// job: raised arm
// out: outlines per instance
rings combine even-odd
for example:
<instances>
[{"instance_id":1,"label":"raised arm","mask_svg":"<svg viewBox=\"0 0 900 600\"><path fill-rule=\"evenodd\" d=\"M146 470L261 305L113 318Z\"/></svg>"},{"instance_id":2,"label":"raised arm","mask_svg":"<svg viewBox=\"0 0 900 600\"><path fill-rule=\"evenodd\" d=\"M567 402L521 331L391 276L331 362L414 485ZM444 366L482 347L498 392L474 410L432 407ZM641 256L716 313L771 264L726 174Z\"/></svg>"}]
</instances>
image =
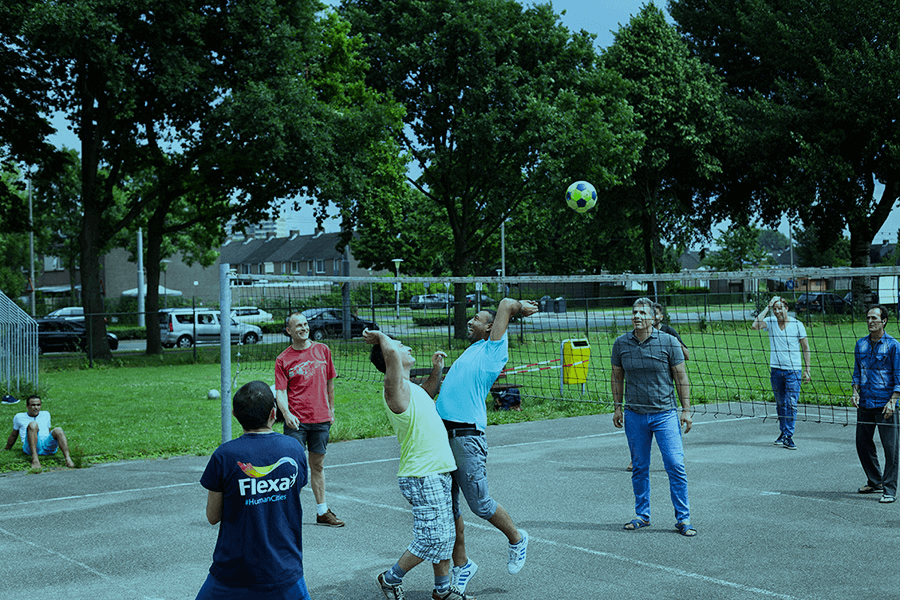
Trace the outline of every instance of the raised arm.
<instances>
[{"instance_id":1,"label":"raised arm","mask_svg":"<svg viewBox=\"0 0 900 600\"><path fill-rule=\"evenodd\" d=\"M441 386L443 374L444 360L447 356L445 352L441 351L437 351L432 356L432 370L427 379L420 385L432 398L436 398Z\"/></svg>"},{"instance_id":2,"label":"raised arm","mask_svg":"<svg viewBox=\"0 0 900 600\"><path fill-rule=\"evenodd\" d=\"M778 296L774 296L770 301L766 307L755 317L752 323L752 329L757 330L768 328L765 322L765 318L771 309L775 302L776 302L782 299Z\"/></svg>"},{"instance_id":3,"label":"raised arm","mask_svg":"<svg viewBox=\"0 0 900 600\"><path fill-rule=\"evenodd\" d=\"M408 407L411 395L410 382L404 375L401 354L403 347L400 342L392 339L379 330L371 331L366 328L363 332L363 338L366 343L380 346L385 362L384 397L389 409L396 414L404 413Z\"/></svg>"},{"instance_id":4,"label":"raised arm","mask_svg":"<svg viewBox=\"0 0 900 600\"><path fill-rule=\"evenodd\" d=\"M490 340L495 341L500 340L506 332L510 321L512 317L518 314L527 317L537 312L538 308L537 304L533 301L529 300L518 301L511 298L504 298L498 306L497 312L491 327Z\"/></svg>"}]
</instances>

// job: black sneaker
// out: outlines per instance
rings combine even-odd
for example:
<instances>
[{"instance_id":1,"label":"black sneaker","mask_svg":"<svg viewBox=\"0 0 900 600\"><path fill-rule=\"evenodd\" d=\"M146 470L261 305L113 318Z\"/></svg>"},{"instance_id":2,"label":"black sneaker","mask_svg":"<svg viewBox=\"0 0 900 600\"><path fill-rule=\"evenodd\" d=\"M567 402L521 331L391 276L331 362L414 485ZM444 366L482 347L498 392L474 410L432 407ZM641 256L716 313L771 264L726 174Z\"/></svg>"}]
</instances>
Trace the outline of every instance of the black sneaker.
<instances>
[{"instance_id":1,"label":"black sneaker","mask_svg":"<svg viewBox=\"0 0 900 600\"><path fill-rule=\"evenodd\" d=\"M377 581L384 595L387 600L404 600L405 596L401 584L393 585L390 584L385 581L384 577L387 572L378 575Z\"/></svg>"},{"instance_id":2,"label":"black sneaker","mask_svg":"<svg viewBox=\"0 0 900 600\"><path fill-rule=\"evenodd\" d=\"M783 441L783 447L786 449L793 450L797 450L797 447L793 441L791 436L785 436L784 440Z\"/></svg>"},{"instance_id":3,"label":"black sneaker","mask_svg":"<svg viewBox=\"0 0 900 600\"><path fill-rule=\"evenodd\" d=\"M778 446L783 445L785 437L783 433L774 441L773 445Z\"/></svg>"}]
</instances>

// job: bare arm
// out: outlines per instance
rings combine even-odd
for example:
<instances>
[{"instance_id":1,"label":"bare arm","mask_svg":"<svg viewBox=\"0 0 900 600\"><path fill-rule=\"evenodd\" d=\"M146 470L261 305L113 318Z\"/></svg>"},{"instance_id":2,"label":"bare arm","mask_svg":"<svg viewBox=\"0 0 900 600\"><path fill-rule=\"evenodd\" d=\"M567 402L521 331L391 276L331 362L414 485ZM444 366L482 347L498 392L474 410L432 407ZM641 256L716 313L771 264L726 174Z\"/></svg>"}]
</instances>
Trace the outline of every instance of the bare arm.
<instances>
[{"instance_id":1,"label":"bare arm","mask_svg":"<svg viewBox=\"0 0 900 600\"><path fill-rule=\"evenodd\" d=\"M276 390L276 403L279 410L284 417L285 422L285 426L289 427L292 429L298 429L299 425L299 419L290 412L288 402L287 390Z\"/></svg>"},{"instance_id":2,"label":"bare arm","mask_svg":"<svg viewBox=\"0 0 900 600\"><path fill-rule=\"evenodd\" d=\"M329 411L332 423L334 423L335 419L335 406L334 383L334 379L327 379L326 390L326 395L329 408Z\"/></svg>"},{"instance_id":3,"label":"bare arm","mask_svg":"<svg viewBox=\"0 0 900 600\"><path fill-rule=\"evenodd\" d=\"M533 301L529 300L519 301L509 298L504 298L498 306L497 312L492 325L490 339L493 341L499 341L507 331L509 322L512 317L520 313L526 317L531 315L538 311L537 304Z\"/></svg>"},{"instance_id":4,"label":"bare arm","mask_svg":"<svg viewBox=\"0 0 900 600\"><path fill-rule=\"evenodd\" d=\"M682 408L680 419L681 424L685 427L684 433L689 432L692 426L692 419L690 413L690 385L684 362L682 362L671 367L672 374L676 389Z\"/></svg>"},{"instance_id":5,"label":"bare arm","mask_svg":"<svg viewBox=\"0 0 900 600\"><path fill-rule=\"evenodd\" d=\"M5 450L10 450L13 446L18 436L18 432L13 429L10 434L8 438L6 443Z\"/></svg>"},{"instance_id":6,"label":"bare arm","mask_svg":"<svg viewBox=\"0 0 900 600\"><path fill-rule=\"evenodd\" d=\"M427 379L420 386L434 399L437 395L441 386L443 374L444 360L447 355L442 351L437 351L432 356L432 362L433 368Z\"/></svg>"},{"instance_id":7,"label":"bare arm","mask_svg":"<svg viewBox=\"0 0 900 600\"><path fill-rule=\"evenodd\" d=\"M622 408L624 385L624 369L620 366L611 366L611 388L614 404L614 411L613 422L615 427L619 428L623 427L623 406Z\"/></svg>"},{"instance_id":8,"label":"bare arm","mask_svg":"<svg viewBox=\"0 0 900 600\"><path fill-rule=\"evenodd\" d=\"M365 329L363 333L363 338L367 343L380 345L385 362L384 397L389 409L396 414L401 414L407 409L410 401L411 394L410 381L404 377L403 368L400 354L402 345L380 331L372 331Z\"/></svg>"},{"instance_id":9,"label":"bare arm","mask_svg":"<svg viewBox=\"0 0 900 600\"><path fill-rule=\"evenodd\" d=\"M211 525L215 525L221 521L223 513L223 493L219 492L208 491L206 514L208 520Z\"/></svg>"},{"instance_id":10,"label":"bare arm","mask_svg":"<svg viewBox=\"0 0 900 600\"><path fill-rule=\"evenodd\" d=\"M766 307L754 318L752 325L752 329L757 330L764 329L768 328L765 322L765 317L771 309L775 302L781 300L779 296L774 296L770 301Z\"/></svg>"},{"instance_id":11,"label":"bare arm","mask_svg":"<svg viewBox=\"0 0 900 600\"><path fill-rule=\"evenodd\" d=\"M689 352L687 347L682 343L681 345L684 357L684 360L687 361L689 360Z\"/></svg>"},{"instance_id":12,"label":"bare arm","mask_svg":"<svg viewBox=\"0 0 900 600\"><path fill-rule=\"evenodd\" d=\"M799 340L805 366L802 379L807 383L811 382L811 355L807 338L803 338Z\"/></svg>"}]
</instances>

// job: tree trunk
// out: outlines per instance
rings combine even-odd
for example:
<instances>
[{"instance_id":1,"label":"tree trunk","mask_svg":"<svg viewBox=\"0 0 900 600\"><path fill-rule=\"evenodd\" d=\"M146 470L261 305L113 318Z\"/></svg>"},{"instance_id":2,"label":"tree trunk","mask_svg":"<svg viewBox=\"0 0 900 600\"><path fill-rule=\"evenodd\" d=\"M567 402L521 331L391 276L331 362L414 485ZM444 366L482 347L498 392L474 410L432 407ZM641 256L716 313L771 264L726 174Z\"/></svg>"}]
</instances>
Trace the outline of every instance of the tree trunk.
<instances>
[{"instance_id":1,"label":"tree trunk","mask_svg":"<svg viewBox=\"0 0 900 600\"><path fill-rule=\"evenodd\" d=\"M82 301L85 314L85 325L89 335L87 351L93 359L111 359L112 355L106 335L106 324L105 324L99 251L103 244L100 238L100 224L101 216L96 209L96 203L84 203L83 227L80 235L81 249L81 271Z\"/></svg>"}]
</instances>

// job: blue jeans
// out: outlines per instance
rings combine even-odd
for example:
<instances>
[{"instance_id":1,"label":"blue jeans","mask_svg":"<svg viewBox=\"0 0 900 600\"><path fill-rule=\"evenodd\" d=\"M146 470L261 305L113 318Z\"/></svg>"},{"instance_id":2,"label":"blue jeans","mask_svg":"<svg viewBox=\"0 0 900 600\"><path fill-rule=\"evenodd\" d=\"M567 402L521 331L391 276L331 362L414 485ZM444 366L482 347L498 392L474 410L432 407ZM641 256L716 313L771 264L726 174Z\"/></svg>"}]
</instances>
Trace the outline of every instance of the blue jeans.
<instances>
[{"instance_id":1,"label":"blue jeans","mask_svg":"<svg viewBox=\"0 0 900 600\"><path fill-rule=\"evenodd\" d=\"M663 459L663 463L668 476L671 500L674 506L676 523L690 523L687 480L684 462L684 456L678 411L674 409L658 413L640 414L626 409L624 427L633 461L632 484L635 497L635 512L638 517L646 521L650 522L650 480L649 473L651 444L654 434Z\"/></svg>"},{"instance_id":2,"label":"blue jeans","mask_svg":"<svg viewBox=\"0 0 900 600\"><path fill-rule=\"evenodd\" d=\"M780 431L783 436L791 437L794 433L798 402L801 388L801 372L797 371L772 368L770 378L772 388L776 402L776 407L779 420Z\"/></svg>"}]
</instances>

